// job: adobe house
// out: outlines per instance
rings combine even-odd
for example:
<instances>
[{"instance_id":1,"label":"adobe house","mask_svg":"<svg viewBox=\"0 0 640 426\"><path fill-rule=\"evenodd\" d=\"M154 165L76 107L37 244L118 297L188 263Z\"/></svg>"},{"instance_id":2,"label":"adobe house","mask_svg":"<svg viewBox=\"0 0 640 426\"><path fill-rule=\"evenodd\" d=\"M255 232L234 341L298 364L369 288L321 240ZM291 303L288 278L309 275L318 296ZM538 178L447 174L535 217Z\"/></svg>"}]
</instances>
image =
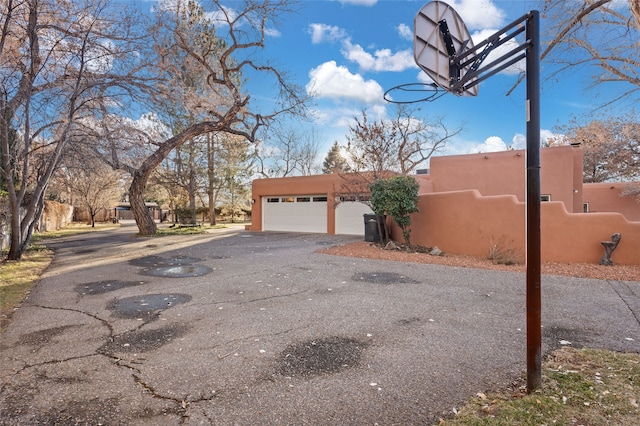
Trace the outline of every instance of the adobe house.
<instances>
[{"instance_id":1,"label":"adobe house","mask_svg":"<svg viewBox=\"0 0 640 426\"><path fill-rule=\"evenodd\" d=\"M524 256L525 240L525 204L526 174L524 149L499 152L431 158L431 173L414 175L420 186L419 212L412 216L412 243L429 247L437 246L445 252L486 257L492 245L515 250ZM630 197L620 197L623 183L587 184L582 183L582 147L576 145L541 149L541 232L543 261L586 263L598 263L604 251L600 242L610 240L612 234L621 233L622 239L612 258L615 263L640 265L640 204ZM357 190L352 190L354 176L324 175L254 180L252 187L252 224L246 228L255 231L285 231L364 235L363 215L372 211L366 204L367 196L366 182L361 182ZM392 229L392 238L402 240L399 229Z\"/></svg>"}]
</instances>

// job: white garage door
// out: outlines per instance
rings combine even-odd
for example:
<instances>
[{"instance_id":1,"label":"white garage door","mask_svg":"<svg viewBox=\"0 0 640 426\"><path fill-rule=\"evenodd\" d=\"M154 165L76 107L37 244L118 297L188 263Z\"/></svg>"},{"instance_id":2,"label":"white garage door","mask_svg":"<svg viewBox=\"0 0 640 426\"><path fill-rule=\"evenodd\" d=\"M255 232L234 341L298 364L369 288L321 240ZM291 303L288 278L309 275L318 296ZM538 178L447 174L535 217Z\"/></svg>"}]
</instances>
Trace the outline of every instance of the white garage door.
<instances>
[{"instance_id":1,"label":"white garage door","mask_svg":"<svg viewBox=\"0 0 640 426\"><path fill-rule=\"evenodd\" d=\"M361 202L343 201L336 208L336 234L347 235L360 235L364 236L365 232L364 218L363 215L373 213L369 206Z\"/></svg>"},{"instance_id":2,"label":"white garage door","mask_svg":"<svg viewBox=\"0 0 640 426\"><path fill-rule=\"evenodd\" d=\"M267 197L262 197L263 225L262 229L266 231L277 231L327 233L327 195L316 195L314 196L304 195L302 196L289 196Z\"/></svg>"}]
</instances>

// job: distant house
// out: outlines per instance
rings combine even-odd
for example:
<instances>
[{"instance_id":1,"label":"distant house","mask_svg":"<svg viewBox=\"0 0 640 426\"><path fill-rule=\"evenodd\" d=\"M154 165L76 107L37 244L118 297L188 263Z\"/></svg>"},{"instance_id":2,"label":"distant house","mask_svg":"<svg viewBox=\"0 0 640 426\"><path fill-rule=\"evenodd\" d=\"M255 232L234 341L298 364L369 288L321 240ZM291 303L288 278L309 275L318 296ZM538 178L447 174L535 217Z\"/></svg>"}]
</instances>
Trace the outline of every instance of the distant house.
<instances>
[{"instance_id":1,"label":"distant house","mask_svg":"<svg viewBox=\"0 0 640 426\"><path fill-rule=\"evenodd\" d=\"M113 216L118 220L134 220L133 212L132 212L130 203L126 202L122 202L117 204L112 211ZM153 202L145 202L145 205L150 212L153 219L157 220L161 219L162 212L159 208L157 203Z\"/></svg>"},{"instance_id":2,"label":"distant house","mask_svg":"<svg viewBox=\"0 0 640 426\"><path fill-rule=\"evenodd\" d=\"M526 185L525 150L507 151L431 158L430 171L413 176L420 184L420 212L412 216L412 243L427 246L436 246L449 253L486 256L491 245L500 244L525 253L525 197ZM612 259L618 264L640 264L640 204L630 197L619 197L624 183L584 184L582 180L583 151L579 145L541 149L541 216L542 260L549 261L597 263L603 252L600 242L609 239L613 233L622 233L622 239ZM327 174L323 175L254 180L252 187L252 225L247 228L256 231L282 231L364 235L364 214L370 213L366 181L357 182L358 177L352 175ZM391 236L401 241L401 234L396 230Z\"/></svg>"}]
</instances>

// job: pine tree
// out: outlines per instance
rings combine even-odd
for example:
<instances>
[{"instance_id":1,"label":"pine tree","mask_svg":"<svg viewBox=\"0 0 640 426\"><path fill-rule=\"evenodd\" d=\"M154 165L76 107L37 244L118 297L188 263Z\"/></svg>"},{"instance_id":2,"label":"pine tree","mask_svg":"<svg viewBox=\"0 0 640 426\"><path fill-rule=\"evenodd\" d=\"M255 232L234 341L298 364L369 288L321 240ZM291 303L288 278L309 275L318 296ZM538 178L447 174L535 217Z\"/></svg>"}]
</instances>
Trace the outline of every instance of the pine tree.
<instances>
[{"instance_id":1,"label":"pine tree","mask_svg":"<svg viewBox=\"0 0 640 426\"><path fill-rule=\"evenodd\" d=\"M346 160L342 155L337 141L335 141L324 160L322 170L324 174L330 174L334 172L334 170L338 169L338 171L343 172L349 171L349 167Z\"/></svg>"}]
</instances>

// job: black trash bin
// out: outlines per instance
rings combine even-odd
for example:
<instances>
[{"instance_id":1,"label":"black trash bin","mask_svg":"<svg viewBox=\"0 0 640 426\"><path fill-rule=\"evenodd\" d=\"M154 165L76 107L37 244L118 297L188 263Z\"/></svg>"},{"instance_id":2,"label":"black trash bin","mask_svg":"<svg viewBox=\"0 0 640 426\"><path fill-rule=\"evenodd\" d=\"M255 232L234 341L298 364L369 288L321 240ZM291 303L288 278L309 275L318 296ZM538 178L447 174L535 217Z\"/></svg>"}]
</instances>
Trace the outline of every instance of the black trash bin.
<instances>
[{"instance_id":1,"label":"black trash bin","mask_svg":"<svg viewBox=\"0 0 640 426\"><path fill-rule=\"evenodd\" d=\"M377 216L374 214L364 214L365 236L365 242L381 242L380 234L378 226L378 221L380 221L380 226L384 237L385 230L384 225L385 216ZM378 218L378 220L375 219Z\"/></svg>"}]
</instances>

